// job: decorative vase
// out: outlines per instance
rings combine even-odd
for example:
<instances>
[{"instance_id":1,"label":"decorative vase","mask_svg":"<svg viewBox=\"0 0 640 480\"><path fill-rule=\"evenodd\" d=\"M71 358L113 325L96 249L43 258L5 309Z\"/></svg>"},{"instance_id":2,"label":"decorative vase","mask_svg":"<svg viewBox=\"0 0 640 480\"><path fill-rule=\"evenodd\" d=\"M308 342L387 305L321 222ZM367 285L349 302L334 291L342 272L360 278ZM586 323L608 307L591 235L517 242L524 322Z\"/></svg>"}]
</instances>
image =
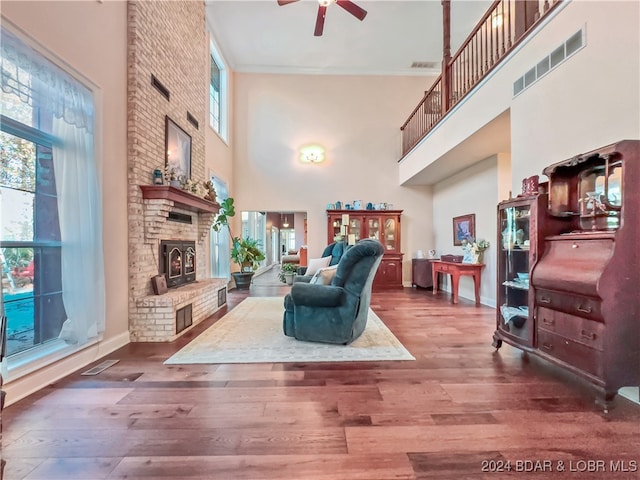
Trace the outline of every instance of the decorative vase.
<instances>
[{"instance_id":1,"label":"decorative vase","mask_svg":"<svg viewBox=\"0 0 640 480\"><path fill-rule=\"evenodd\" d=\"M236 286L237 290L249 290L251 282L254 272L232 272L231 274L234 279Z\"/></svg>"},{"instance_id":2,"label":"decorative vase","mask_svg":"<svg viewBox=\"0 0 640 480\"><path fill-rule=\"evenodd\" d=\"M483 263L483 253L481 250L480 252L474 253L473 252L471 253L472 259L472 263L475 264L479 264Z\"/></svg>"}]
</instances>

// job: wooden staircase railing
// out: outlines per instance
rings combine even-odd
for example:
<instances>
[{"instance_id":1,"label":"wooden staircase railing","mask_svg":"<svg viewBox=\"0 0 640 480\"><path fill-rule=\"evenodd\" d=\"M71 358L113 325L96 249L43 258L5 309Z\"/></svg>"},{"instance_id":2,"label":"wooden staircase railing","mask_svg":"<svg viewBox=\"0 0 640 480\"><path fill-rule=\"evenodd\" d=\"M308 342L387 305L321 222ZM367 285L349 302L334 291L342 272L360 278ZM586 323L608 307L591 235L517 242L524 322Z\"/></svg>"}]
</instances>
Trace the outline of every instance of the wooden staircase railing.
<instances>
[{"instance_id":1,"label":"wooden staircase railing","mask_svg":"<svg viewBox=\"0 0 640 480\"><path fill-rule=\"evenodd\" d=\"M423 97L402 126L402 158L439 123L441 119L505 58L512 49L529 34L535 25L558 5L563 0L495 0L453 57L449 55L450 31L450 1L442 0L443 8L444 45L442 73Z\"/></svg>"}]
</instances>

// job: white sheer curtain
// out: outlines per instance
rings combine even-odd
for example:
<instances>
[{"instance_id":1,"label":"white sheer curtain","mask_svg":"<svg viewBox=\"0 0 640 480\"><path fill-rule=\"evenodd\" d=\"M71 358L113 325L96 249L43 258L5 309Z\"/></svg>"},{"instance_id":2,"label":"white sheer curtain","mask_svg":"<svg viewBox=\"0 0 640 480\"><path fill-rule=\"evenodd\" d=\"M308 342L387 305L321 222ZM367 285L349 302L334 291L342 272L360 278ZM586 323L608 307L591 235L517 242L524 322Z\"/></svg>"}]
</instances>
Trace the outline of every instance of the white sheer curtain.
<instances>
[{"instance_id":1,"label":"white sheer curtain","mask_svg":"<svg viewBox=\"0 0 640 480\"><path fill-rule=\"evenodd\" d=\"M60 337L70 343L84 344L89 339L104 331L105 323L105 293L100 187L97 176L93 154L93 135L85 129L68 124L64 119L54 118L52 132L55 138L62 142L60 146L53 145L53 159L56 182L61 240L62 246L61 264L63 299L68 318L64 323Z\"/></svg>"},{"instance_id":2,"label":"white sheer curtain","mask_svg":"<svg viewBox=\"0 0 640 480\"><path fill-rule=\"evenodd\" d=\"M94 153L93 125L94 121L94 102L92 92L74 78L2 27L0 44L1 78L2 93L38 109L40 116L51 116L51 133L54 138L52 151L56 184L61 240L61 250L63 302L68 317L59 336L67 342L82 345L105 330L105 287L102 230L102 205L101 190ZM3 114L10 115L10 111L4 109ZM40 125L31 125L39 129Z\"/></svg>"},{"instance_id":3,"label":"white sheer curtain","mask_svg":"<svg viewBox=\"0 0 640 480\"><path fill-rule=\"evenodd\" d=\"M63 119L68 123L93 132L94 108L91 92L76 80L8 31L3 27L0 38L0 61L1 65L0 80L1 87L3 92L16 95L21 102L53 113L54 117Z\"/></svg>"}]
</instances>

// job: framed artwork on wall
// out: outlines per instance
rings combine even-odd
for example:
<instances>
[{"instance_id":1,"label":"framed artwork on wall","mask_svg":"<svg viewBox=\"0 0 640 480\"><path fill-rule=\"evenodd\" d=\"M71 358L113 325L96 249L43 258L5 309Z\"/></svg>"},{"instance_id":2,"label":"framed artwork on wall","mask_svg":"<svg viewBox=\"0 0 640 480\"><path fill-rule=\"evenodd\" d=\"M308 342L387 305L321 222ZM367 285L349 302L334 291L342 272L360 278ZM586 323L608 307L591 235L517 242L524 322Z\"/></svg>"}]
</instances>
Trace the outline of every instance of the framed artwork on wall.
<instances>
[{"instance_id":1,"label":"framed artwork on wall","mask_svg":"<svg viewBox=\"0 0 640 480\"><path fill-rule=\"evenodd\" d=\"M463 240L472 241L475 237L475 214L468 214L453 218L453 242L455 246L461 246Z\"/></svg>"},{"instance_id":2,"label":"framed artwork on wall","mask_svg":"<svg viewBox=\"0 0 640 480\"><path fill-rule=\"evenodd\" d=\"M191 136L168 117L166 115L165 130L165 165L173 168L178 178L182 175L186 181L191 178Z\"/></svg>"}]
</instances>

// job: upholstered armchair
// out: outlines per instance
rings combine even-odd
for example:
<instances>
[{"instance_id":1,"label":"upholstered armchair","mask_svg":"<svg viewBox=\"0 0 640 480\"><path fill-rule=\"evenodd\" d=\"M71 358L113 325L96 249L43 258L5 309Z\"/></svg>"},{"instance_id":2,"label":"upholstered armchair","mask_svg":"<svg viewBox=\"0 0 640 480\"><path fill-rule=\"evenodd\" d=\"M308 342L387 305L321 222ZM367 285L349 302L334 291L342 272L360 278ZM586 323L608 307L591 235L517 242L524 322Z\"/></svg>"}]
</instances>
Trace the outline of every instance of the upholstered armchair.
<instances>
[{"instance_id":1,"label":"upholstered armchair","mask_svg":"<svg viewBox=\"0 0 640 480\"><path fill-rule=\"evenodd\" d=\"M329 285L300 282L294 283L289 294L284 299L285 308L283 326L285 335L301 340L339 344L348 344L360 336L365 329L370 303L372 283L384 251L382 244L376 240L365 239L348 249L340 259L335 276Z\"/></svg>"}]
</instances>

